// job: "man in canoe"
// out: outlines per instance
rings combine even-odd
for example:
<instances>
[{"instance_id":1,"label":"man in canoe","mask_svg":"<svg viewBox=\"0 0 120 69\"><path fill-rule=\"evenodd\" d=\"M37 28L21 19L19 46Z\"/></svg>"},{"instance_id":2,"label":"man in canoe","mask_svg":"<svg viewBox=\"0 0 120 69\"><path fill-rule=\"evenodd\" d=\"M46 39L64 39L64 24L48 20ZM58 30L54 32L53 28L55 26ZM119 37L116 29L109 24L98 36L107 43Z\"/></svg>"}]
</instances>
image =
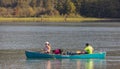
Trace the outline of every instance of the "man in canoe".
<instances>
[{"instance_id":1,"label":"man in canoe","mask_svg":"<svg viewBox=\"0 0 120 69\"><path fill-rule=\"evenodd\" d=\"M92 54L94 50L94 48L88 43L86 43L86 47L84 49L86 54Z\"/></svg>"},{"instance_id":2,"label":"man in canoe","mask_svg":"<svg viewBox=\"0 0 120 69\"><path fill-rule=\"evenodd\" d=\"M51 46L49 42L45 42L44 54L45 53L50 53L51 51Z\"/></svg>"}]
</instances>

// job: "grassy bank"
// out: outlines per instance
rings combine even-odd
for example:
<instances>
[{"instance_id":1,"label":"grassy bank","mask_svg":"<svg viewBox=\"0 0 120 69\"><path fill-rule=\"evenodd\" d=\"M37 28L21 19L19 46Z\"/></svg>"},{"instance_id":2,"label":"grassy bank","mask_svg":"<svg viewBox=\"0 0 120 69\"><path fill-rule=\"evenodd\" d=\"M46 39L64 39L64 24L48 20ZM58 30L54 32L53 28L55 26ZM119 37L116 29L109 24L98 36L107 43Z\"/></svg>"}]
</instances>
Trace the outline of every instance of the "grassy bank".
<instances>
[{"instance_id":1,"label":"grassy bank","mask_svg":"<svg viewBox=\"0 0 120 69\"><path fill-rule=\"evenodd\" d=\"M4 17L0 18L0 22L77 22L88 21L92 21L105 20L101 18L88 18L80 17L74 18L76 17L70 18L58 17L54 17L40 18L41 17L37 18L34 17L30 18L31 17L23 18L2 18Z\"/></svg>"}]
</instances>

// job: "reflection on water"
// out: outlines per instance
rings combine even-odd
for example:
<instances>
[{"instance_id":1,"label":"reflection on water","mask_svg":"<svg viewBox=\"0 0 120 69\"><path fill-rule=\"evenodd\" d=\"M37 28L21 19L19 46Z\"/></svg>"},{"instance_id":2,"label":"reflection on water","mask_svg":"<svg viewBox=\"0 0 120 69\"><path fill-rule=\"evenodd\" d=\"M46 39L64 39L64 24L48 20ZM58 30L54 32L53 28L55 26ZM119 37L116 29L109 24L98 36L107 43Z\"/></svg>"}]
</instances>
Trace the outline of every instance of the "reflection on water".
<instances>
[{"instance_id":1,"label":"reflection on water","mask_svg":"<svg viewBox=\"0 0 120 69\"><path fill-rule=\"evenodd\" d=\"M106 69L106 61L103 59L85 59L81 60L77 60L76 62L77 64L76 68L77 67L76 69Z\"/></svg>"},{"instance_id":2,"label":"reflection on water","mask_svg":"<svg viewBox=\"0 0 120 69\"><path fill-rule=\"evenodd\" d=\"M51 69L51 61L47 61L46 65L46 69Z\"/></svg>"},{"instance_id":3,"label":"reflection on water","mask_svg":"<svg viewBox=\"0 0 120 69\"><path fill-rule=\"evenodd\" d=\"M77 60L73 59L75 60L69 59L64 59L62 60L57 59L53 60L29 60L25 61L28 63L25 63L29 65L28 66L27 68L31 68L36 69L36 65L39 65L40 69L106 69L106 61L105 60L97 59L82 59L84 60L81 59ZM38 69L38 66L37 67Z\"/></svg>"},{"instance_id":4,"label":"reflection on water","mask_svg":"<svg viewBox=\"0 0 120 69\"><path fill-rule=\"evenodd\" d=\"M94 63L92 59L88 59L85 65L85 69L94 69L93 64L94 66Z\"/></svg>"},{"instance_id":5,"label":"reflection on water","mask_svg":"<svg viewBox=\"0 0 120 69\"><path fill-rule=\"evenodd\" d=\"M76 69L80 69L81 65L81 62L79 61L76 62L77 64L76 63L77 67Z\"/></svg>"}]
</instances>

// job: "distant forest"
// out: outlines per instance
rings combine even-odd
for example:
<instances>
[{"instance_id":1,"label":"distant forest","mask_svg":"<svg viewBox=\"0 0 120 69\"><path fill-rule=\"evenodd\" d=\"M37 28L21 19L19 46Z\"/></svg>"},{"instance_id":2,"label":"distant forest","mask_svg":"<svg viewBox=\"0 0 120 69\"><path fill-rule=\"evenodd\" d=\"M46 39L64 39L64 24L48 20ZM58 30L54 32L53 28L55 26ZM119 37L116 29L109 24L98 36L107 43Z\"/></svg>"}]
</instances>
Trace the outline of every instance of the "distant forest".
<instances>
[{"instance_id":1,"label":"distant forest","mask_svg":"<svg viewBox=\"0 0 120 69\"><path fill-rule=\"evenodd\" d=\"M0 0L0 17L33 17L50 16L79 16L90 17L107 18L120 18L120 0Z\"/></svg>"}]
</instances>

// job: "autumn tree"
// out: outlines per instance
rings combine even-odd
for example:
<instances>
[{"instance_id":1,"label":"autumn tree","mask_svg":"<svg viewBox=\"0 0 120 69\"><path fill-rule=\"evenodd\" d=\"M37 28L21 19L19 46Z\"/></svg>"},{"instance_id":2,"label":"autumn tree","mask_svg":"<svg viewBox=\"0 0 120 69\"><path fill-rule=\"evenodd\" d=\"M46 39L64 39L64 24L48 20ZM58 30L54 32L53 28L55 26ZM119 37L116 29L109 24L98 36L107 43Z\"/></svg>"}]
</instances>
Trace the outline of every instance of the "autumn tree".
<instances>
[{"instance_id":1,"label":"autumn tree","mask_svg":"<svg viewBox=\"0 0 120 69\"><path fill-rule=\"evenodd\" d=\"M32 0L30 3L30 7L31 5L34 9L37 5L37 0Z\"/></svg>"},{"instance_id":2,"label":"autumn tree","mask_svg":"<svg viewBox=\"0 0 120 69\"><path fill-rule=\"evenodd\" d=\"M72 1L74 4L76 8L76 13L81 14L80 12L81 10L82 2L84 1L80 0L72 0Z\"/></svg>"},{"instance_id":3,"label":"autumn tree","mask_svg":"<svg viewBox=\"0 0 120 69\"><path fill-rule=\"evenodd\" d=\"M67 15L78 13L76 14L81 15L87 17L91 17L108 18L119 18L120 16L120 0L0 0L0 16L7 17L13 16L14 17L29 17L38 16L38 17L42 15L54 16L55 15L64 15L69 14Z\"/></svg>"},{"instance_id":4,"label":"autumn tree","mask_svg":"<svg viewBox=\"0 0 120 69\"><path fill-rule=\"evenodd\" d=\"M66 0L66 5L65 6L66 10L65 8L67 14L75 13L76 12L76 8L74 4L71 0Z\"/></svg>"}]
</instances>

